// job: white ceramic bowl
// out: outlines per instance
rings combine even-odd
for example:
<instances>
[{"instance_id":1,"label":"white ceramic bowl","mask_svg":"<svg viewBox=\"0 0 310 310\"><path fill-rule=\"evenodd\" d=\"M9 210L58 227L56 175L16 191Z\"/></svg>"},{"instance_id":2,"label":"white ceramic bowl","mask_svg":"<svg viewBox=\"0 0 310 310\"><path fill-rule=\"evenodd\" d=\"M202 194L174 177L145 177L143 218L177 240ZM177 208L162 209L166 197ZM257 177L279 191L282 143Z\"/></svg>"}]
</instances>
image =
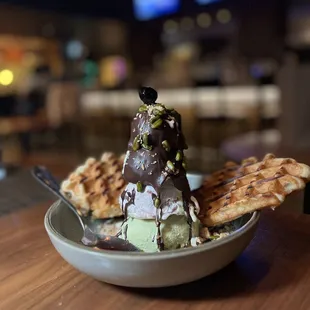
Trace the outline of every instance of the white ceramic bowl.
<instances>
[{"instance_id":1,"label":"white ceramic bowl","mask_svg":"<svg viewBox=\"0 0 310 310\"><path fill-rule=\"evenodd\" d=\"M175 250L158 253L138 253L98 250L92 249L82 245L79 241L82 236L82 230L75 216L70 209L66 207L63 203L58 201L50 207L45 216L45 227L52 243L61 256L70 264L80 271L98 280L117 285L131 287L159 287L175 285L193 281L209 275L221 269L233 261L247 246L253 238L259 218L259 212L244 216L235 222L236 230L230 235L217 241L213 241L197 247L193 248Z\"/></svg>"},{"instance_id":2,"label":"white ceramic bowl","mask_svg":"<svg viewBox=\"0 0 310 310\"><path fill-rule=\"evenodd\" d=\"M187 177L191 191L198 189L200 187L201 187L203 180L205 176L206 175L194 173L187 173Z\"/></svg>"}]
</instances>

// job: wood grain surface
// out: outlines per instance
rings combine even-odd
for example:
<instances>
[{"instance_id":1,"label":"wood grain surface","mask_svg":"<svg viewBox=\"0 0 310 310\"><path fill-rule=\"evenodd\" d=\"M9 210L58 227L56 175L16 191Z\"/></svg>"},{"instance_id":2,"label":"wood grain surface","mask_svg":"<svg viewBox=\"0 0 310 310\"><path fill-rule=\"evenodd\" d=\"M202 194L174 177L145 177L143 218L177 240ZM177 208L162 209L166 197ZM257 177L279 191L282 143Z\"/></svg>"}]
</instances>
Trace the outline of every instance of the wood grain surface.
<instances>
[{"instance_id":1,"label":"wood grain surface","mask_svg":"<svg viewBox=\"0 0 310 310\"><path fill-rule=\"evenodd\" d=\"M310 216L268 211L263 212L259 228L253 241L244 253L233 263L218 273L196 282L175 287L159 289L132 289L117 287L96 281L72 268L61 258L51 244L43 226L43 217L49 205L39 205L0 218L0 310L53 309L109 309L113 310L130 309L158 309L162 310L175 309L181 310L190 309L227 309L231 310L252 309L310 310Z\"/></svg>"}]
</instances>

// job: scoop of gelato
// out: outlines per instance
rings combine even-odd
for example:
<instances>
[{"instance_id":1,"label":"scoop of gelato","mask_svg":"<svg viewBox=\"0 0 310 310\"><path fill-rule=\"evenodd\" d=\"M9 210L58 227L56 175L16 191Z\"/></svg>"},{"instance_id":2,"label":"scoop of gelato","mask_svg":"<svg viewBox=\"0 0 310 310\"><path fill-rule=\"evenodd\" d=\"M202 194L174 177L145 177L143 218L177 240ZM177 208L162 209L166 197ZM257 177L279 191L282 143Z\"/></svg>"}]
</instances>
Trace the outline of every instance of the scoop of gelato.
<instances>
[{"instance_id":1,"label":"scoop of gelato","mask_svg":"<svg viewBox=\"0 0 310 310\"><path fill-rule=\"evenodd\" d=\"M151 186L147 186L142 193L137 190L137 184L129 183L126 188L124 197L120 199L120 206L126 206L127 210L127 216L139 219L156 219L156 209L154 206L154 199L157 195L155 189ZM160 190L161 212L162 216L161 217L162 220L166 220L169 216L174 215L185 215L183 203L182 192L175 188L171 180L167 180ZM131 193L134 193L134 200L132 197Z\"/></svg>"},{"instance_id":2,"label":"scoop of gelato","mask_svg":"<svg viewBox=\"0 0 310 310\"><path fill-rule=\"evenodd\" d=\"M153 220L151 219L144 220L130 217L127 221L122 230L122 236L123 238L127 237L127 240L143 251L146 252L158 252L157 237L157 228ZM185 247L189 245L190 235L189 225L186 216L174 215L170 215L166 220L162 220L160 227L161 235L164 245L164 250L170 250ZM192 223L192 240L199 236L199 230L200 222L198 221Z\"/></svg>"}]
</instances>

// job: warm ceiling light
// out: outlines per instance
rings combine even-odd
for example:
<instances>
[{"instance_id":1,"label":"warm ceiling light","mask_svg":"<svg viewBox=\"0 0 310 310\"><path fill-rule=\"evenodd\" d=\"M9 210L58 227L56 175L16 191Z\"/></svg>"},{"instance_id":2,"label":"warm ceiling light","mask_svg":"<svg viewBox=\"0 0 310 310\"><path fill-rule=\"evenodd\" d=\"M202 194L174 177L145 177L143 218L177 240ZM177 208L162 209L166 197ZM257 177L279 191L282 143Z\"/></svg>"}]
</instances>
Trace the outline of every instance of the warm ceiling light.
<instances>
[{"instance_id":1,"label":"warm ceiling light","mask_svg":"<svg viewBox=\"0 0 310 310\"><path fill-rule=\"evenodd\" d=\"M212 23L212 19L210 15L211 14L206 13L202 13L197 16L197 23L200 27L204 28L208 28L211 24Z\"/></svg>"},{"instance_id":2,"label":"warm ceiling light","mask_svg":"<svg viewBox=\"0 0 310 310\"><path fill-rule=\"evenodd\" d=\"M10 85L13 81L14 78L13 73L11 70L5 69L0 72L0 84L6 86Z\"/></svg>"},{"instance_id":3,"label":"warm ceiling light","mask_svg":"<svg viewBox=\"0 0 310 310\"><path fill-rule=\"evenodd\" d=\"M231 18L231 12L229 10L225 9L222 9L217 12L217 19L220 23L225 24L230 22Z\"/></svg>"}]
</instances>

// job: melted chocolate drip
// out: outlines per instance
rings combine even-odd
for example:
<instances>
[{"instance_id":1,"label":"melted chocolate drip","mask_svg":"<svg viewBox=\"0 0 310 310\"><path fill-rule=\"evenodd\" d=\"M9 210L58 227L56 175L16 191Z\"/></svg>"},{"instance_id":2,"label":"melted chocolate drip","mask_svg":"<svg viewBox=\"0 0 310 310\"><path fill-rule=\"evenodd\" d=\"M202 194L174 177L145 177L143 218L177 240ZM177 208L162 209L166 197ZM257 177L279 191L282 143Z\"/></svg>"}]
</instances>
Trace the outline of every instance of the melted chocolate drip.
<instances>
[{"instance_id":1,"label":"melted chocolate drip","mask_svg":"<svg viewBox=\"0 0 310 310\"><path fill-rule=\"evenodd\" d=\"M157 192L168 176L173 180L174 180L187 174L182 165L182 161L176 161L175 158L178 151L183 151L186 147L185 140L181 130L181 125L180 116L177 112L172 113L167 111L166 115L162 116L163 122L160 128L151 128L151 120L152 116L149 115L148 111L138 112L131 125L131 135L128 146L129 155L125 164L124 173L124 177L128 182L135 183L139 181L145 186L148 185L152 185ZM150 151L142 147L136 151L133 150L133 143L137 135L142 135L146 133L149 133L149 144L152 148ZM173 174L166 172L167 161L173 162L178 173ZM161 143L166 140L171 148L168 153ZM178 182L181 187L179 190L183 191L183 189L187 187L186 184L183 185ZM172 129L167 121L173 122L173 127Z\"/></svg>"},{"instance_id":2,"label":"melted chocolate drip","mask_svg":"<svg viewBox=\"0 0 310 310\"><path fill-rule=\"evenodd\" d=\"M183 201L184 209L187 215L187 221L190 228L189 231L189 238L188 242L190 245L190 241L192 237L192 221L193 223L191 216L190 217L190 212L188 202L189 201L186 197L184 193L183 194Z\"/></svg>"},{"instance_id":3,"label":"melted chocolate drip","mask_svg":"<svg viewBox=\"0 0 310 310\"><path fill-rule=\"evenodd\" d=\"M122 205L121 206L124 217L124 220L121 226L120 232L119 234L120 236L123 227L126 223L128 219L128 207L132 204L134 204L135 198L135 190L133 189L131 193L129 192L127 192L127 194L129 197L130 198L124 206L124 198L125 200L126 191L123 191L122 195L121 193L121 197ZM127 224L124 228L124 237L126 241L127 239L127 228L128 230Z\"/></svg>"},{"instance_id":4,"label":"melted chocolate drip","mask_svg":"<svg viewBox=\"0 0 310 310\"><path fill-rule=\"evenodd\" d=\"M156 238L157 244L157 246L160 251L164 250L164 245L163 238L162 238L160 226L161 226L162 208L158 208L156 211L156 220L157 234Z\"/></svg>"}]
</instances>

